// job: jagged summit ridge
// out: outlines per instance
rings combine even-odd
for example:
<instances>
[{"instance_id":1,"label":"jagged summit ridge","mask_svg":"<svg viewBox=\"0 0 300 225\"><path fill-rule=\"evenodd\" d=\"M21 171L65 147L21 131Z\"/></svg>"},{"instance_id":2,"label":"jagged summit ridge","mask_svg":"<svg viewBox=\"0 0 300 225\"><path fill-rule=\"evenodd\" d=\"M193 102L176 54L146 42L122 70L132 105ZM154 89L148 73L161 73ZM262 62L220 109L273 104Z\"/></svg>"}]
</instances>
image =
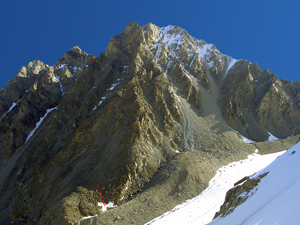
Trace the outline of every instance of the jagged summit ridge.
<instances>
[{"instance_id":1,"label":"jagged summit ridge","mask_svg":"<svg viewBox=\"0 0 300 225\"><path fill-rule=\"evenodd\" d=\"M68 91L70 87L73 83L72 80L76 80L81 72L90 64L94 57L93 55L89 55L83 51L77 46L75 46L61 57L52 67L38 60L33 61L28 63L27 67L23 66L15 77L11 79L1 93L0 97L2 103L0 107L5 107L0 109L0 114L2 114L11 106L13 101L15 103L21 99L25 93L29 92L33 85L38 82L38 79L45 79L40 82L52 83L56 83L60 85L61 89L67 89L61 92L63 93Z\"/></svg>"},{"instance_id":2,"label":"jagged summit ridge","mask_svg":"<svg viewBox=\"0 0 300 225\"><path fill-rule=\"evenodd\" d=\"M221 65L226 68L225 76L228 71L234 64L238 60L236 60L231 57L221 54L213 44L207 44L205 41L196 39L196 38L190 36L187 31L179 27L171 25L167 26L168 27L159 28L152 24L146 24L143 28L146 39L148 43L149 48L155 57L157 63L164 72L166 72L174 67L174 63L176 64L178 60L186 71L189 71L195 67L200 67L204 64L207 69L214 70ZM196 73L193 69L191 73Z\"/></svg>"},{"instance_id":3,"label":"jagged summit ridge","mask_svg":"<svg viewBox=\"0 0 300 225\"><path fill-rule=\"evenodd\" d=\"M60 58L57 63L52 66L50 66L38 60L28 63L27 67L23 66L15 77L11 79L0 94L0 121L2 134L1 139L2 157L9 157L15 150L20 148L26 141L29 135L35 128L40 119L45 115L46 111L59 105L64 95L68 93L68 92L82 72L92 61L95 57L84 52L78 47L74 47Z\"/></svg>"},{"instance_id":4,"label":"jagged summit ridge","mask_svg":"<svg viewBox=\"0 0 300 225\"><path fill-rule=\"evenodd\" d=\"M268 140L269 133L273 133L280 138L297 133L299 118L299 112L296 107L298 100L291 96L289 88L282 84L278 77L267 70L262 70L257 64L253 64L245 60L237 60L218 51L215 46L190 36L184 29L171 25L166 27L160 28L152 24L148 24L143 27L145 38L158 66L164 73L166 77L172 79L172 75L168 77L168 74L173 74L178 70L194 83L195 87L200 84L207 90L215 86L213 93L217 94L219 105L223 108L222 112L227 123L233 128L249 138L255 140ZM267 108L271 111L266 112L265 106L266 102L271 102L276 99L273 105ZM273 121L270 123L265 120L265 115L270 115ZM272 116L278 112L283 113L284 117ZM291 123L292 118L296 118L296 123ZM279 129L274 129L274 125L282 127ZM228 90L230 89L235 90L235 93Z\"/></svg>"}]
</instances>

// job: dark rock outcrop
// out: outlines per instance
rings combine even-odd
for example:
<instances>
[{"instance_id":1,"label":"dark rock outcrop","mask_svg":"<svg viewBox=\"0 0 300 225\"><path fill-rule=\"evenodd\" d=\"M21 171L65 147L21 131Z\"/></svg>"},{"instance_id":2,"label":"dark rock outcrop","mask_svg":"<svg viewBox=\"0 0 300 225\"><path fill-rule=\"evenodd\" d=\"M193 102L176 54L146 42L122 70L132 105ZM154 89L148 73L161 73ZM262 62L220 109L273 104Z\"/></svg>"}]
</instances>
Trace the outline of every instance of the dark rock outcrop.
<instances>
[{"instance_id":1,"label":"dark rock outcrop","mask_svg":"<svg viewBox=\"0 0 300 225\"><path fill-rule=\"evenodd\" d=\"M250 197L254 195L256 191L255 188L259 183L263 177L264 177L269 173L266 173L262 174L256 178L254 178L250 179L249 177L245 177L239 181L234 184L234 188L230 189L226 194L225 200L223 204L220 208L220 211L216 213L214 219L220 216L223 217L233 212L235 208L239 205L243 203Z\"/></svg>"}]
</instances>

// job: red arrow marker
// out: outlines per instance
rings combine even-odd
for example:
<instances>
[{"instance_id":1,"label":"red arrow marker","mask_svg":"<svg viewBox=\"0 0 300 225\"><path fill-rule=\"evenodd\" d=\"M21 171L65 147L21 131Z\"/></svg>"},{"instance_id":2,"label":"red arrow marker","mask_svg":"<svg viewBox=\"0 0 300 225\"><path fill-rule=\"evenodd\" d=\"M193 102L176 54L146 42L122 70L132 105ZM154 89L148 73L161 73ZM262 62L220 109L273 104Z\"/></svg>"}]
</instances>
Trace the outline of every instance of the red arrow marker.
<instances>
[{"instance_id":1,"label":"red arrow marker","mask_svg":"<svg viewBox=\"0 0 300 225\"><path fill-rule=\"evenodd\" d=\"M98 189L102 200L102 202L105 208L105 203L102 196L99 185L98 184L97 182Z\"/></svg>"}]
</instances>

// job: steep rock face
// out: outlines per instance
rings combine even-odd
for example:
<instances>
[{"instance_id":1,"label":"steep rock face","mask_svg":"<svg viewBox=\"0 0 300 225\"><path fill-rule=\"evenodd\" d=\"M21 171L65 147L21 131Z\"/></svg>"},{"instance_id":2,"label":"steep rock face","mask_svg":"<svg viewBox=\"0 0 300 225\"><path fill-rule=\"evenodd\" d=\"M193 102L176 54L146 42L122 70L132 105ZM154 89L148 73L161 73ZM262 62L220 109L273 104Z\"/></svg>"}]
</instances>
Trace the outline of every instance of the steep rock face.
<instances>
[{"instance_id":1,"label":"steep rock face","mask_svg":"<svg viewBox=\"0 0 300 225\"><path fill-rule=\"evenodd\" d=\"M282 138L296 134L299 127L299 113L293 104L293 98L287 89L278 78L278 77L267 70L262 70L257 64L253 64L245 60L239 60L229 71L220 87L220 93L219 102L223 112L224 118L228 125L250 139L257 141L262 141L268 139L270 133L280 138Z\"/></svg>"},{"instance_id":2,"label":"steep rock face","mask_svg":"<svg viewBox=\"0 0 300 225\"><path fill-rule=\"evenodd\" d=\"M293 103L297 109L299 109L300 95L299 91L300 85L300 81L288 81L283 79L279 80L283 83L290 92L292 97L294 101Z\"/></svg>"},{"instance_id":3,"label":"steep rock face","mask_svg":"<svg viewBox=\"0 0 300 225\"><path fill-rule=\"evenodd\" d=\"M279 80L277 76L271 73L267 70L262 70L257 64L253 64L245 60L236 60L219 52L214 45L208 44L202 40L198 40L192 37L184 30L178 27L170 26L160 29L152 24L148 24L143 27L146 39L150 50L155 57L156 62L167 78L172 80L176 87L180 86L178 93L188 99L191 93L197 93L192 95L194 104L199 105L199 85L219 96L219 104L222 109L224 118L228 125L250 139L257 141L268 140L270 133L280 138L284 138L298 133L299 127L299 111L288 88ZM210 91L211 85L217 88ZM293 92L296 95L297 86Z\"/></svg>"},{"instance_id":4,"label":"steep rock face","mask_svg":"<svg viewBox=\"0 0 300 225\"><path fill-rule=\"evenodd\" d=\"M267 92L254 112L258 124L265 128L273 134L280 138L284 138L284 137L293 135L298 127L299 123L299 114L297 110L293 105L293 100L283 88L281 83L277 78L272 84L268 92Z\"/></svg>"},{"instance_id":5,"label":"steep rock face","mask_svg":"<svg viewBox=\"0 0 300 225\"><path fill-rule=\"evenodd\" d=\"M173 184L167 195L183 191L185 197L191 196L189 184L204 188L215 169L233 159L238 159L255 150L253 146L243 144L238 136L227 124L242 134L255 140L264 140L279 127L285 127L279 137L285 137L299 127L298 114L290 104L292 99L297 104L297 87L281 83L276 76L245 60L236 60L219 52L215 46L190 36L185 30L174 26L160 28L152 24L141 27L135 23L130 23L123 32L112 38L105 52L96 58L75 47L62 56L55 65L49 67L38 60L21 69L19 74L0 92L1 107L0 134L2 170L0 182L0 210L3 217L10 213L10 217L13 221L24 220L30 224L65 224L78 222L83 216L102 214L97 204L101 200L94 185L98 182L106 202L111 201L119 205L132 200L142 192L145 185L162 184L160 179ZM186 159L196 159L196 165L203 166L206 172L200 175ZM173 178L158 172L163 170L172 171ZM279 107L283 110L274 113ZM278 103L269 104L271 100ZM208 164L206 160L216 164Z\"/></svg>"},{"instance_id":6,"label":"steep rock face","mask_svg":"<svg viewBox=\"0 0 300 225\"><path fill-rule=\"evenodd\" d=\"M27 138L34 129L36 125L45 114L48 109L56 107L60 102L63 96L75 82L75 76L79 76L82 70L88 65L84 63L89 63L93 60L93 55L88 55L77 47L74 47L69 51L53 66L49 66L40 61L34 61L29 63L27 67L23 67L15 77L9 81L7 85L1 93L0 98L0 113L1 117L0 122L0 147L2 150L2 156L7 160L15 150L20 148L23 144L27 142ZM79 69L75 71L76 65ZM62 64L59 62L64 62L67 64ZM57 65L65 65L59 67ZM71 68L71 73L68 68Z\"/></svg>"},{"instance_id":7,"label":"steep rock face","mask_svg":"<svg viewBox=\"0 0 300 225\"><path fill-rule=\"evenodd\" d=\"M299 90L300 86L300 81L289 81L281 79L280 81L285 85L287 89L286 92L289 93L293 101L292 105L293 105L296 110L297 108L298 114L300 111L300 94ZM298 126L295 133L299 133L300 132L300 128Z\"/></svg>"},{"instance_id":8,"label":"steep rock face","mask_svg":"<svg viewBox=\"0 0 300 225\"><path fill-rule=\"evenodd\" d=\"M86 53L77 46L75 46L61 57L56 64L52 65L55 69L55 74L57 78L59 81L62 93L65 94L67 93L74 83L80 76L81 74L95 58L93 55L89 54Z\"/></svg>"},{"instance_id":9,"label":"steep rock face","mask_svg":"<svg viewBox=\"0 0 300 225\"><path fill-rule=\"evenodd\" d=\"M92 63L81 75L53 112L53 116L46 122L39 127L35 134L21 150L24 154L20 163L11 173L8 179L22 184L22 194L12 206L11 219L16 220L26 217L28 222L35 223L38 218L39 223L54 223L52 216L56 211L58 202L78 186L83 185L91 190L98 179L106 199L117 203L127 200L147 183L166 159L174 154L178 147L180 139L178 128L181 117L174 92L161 70L157 67L145 41L142 30L137 24L131 23L124 32L112 39L105 53ZM75 219L79 220L82 216L79 204L71 205L77 209ZM69 206L68 199L59 204L63 212L68 210ZM70 221L70 217L65 220L63 213L56 218L58 223ZM14 185L15 195L21 190ZM2 192L2 196L8 188L5 187ZM48 207L48 213L43 212ZM40 196L33 199L32 196ZM31 179L29 183L27 176Z\"/></svg>"},{"instance_id":10,"label":"steep rock face","mask_svg":"<svg viewBox=\"0 0 300 225\"><path fill-rule=\"evenodd\" d=\"M228 63L232 58L222 54L218 51L214 45L208 44L202 40L198 40L195 38L190 36L184 29L174 26L170 26L160 29L152 24L148 24L143 27L145 35L149 48L153 55L155 55L156 61L159 67L165 72L166 76L173 74L174 68L178 67L179 63L183 71L182 73L189 78L192 76L203 86L208 90L210 89L210 83L206 71L208 70L213 77L218 81L220 74L225 73L224 69L228 67Z\"/></svg>"}]
</instances>

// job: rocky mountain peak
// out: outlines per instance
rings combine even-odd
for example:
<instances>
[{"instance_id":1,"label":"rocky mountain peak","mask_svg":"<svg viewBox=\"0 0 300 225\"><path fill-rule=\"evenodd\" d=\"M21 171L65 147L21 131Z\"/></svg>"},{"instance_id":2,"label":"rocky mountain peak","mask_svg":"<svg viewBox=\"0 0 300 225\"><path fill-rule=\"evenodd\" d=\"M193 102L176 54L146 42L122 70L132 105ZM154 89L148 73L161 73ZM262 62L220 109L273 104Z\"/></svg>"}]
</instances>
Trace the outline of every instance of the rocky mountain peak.
<instances>
[{"instance_id":1,"label":"rocky mountain peak","mask_svg":"<svg viewBox=\"0 0 300 225\"><path fill-rule=\"evenodd\" d=\"M93 55L89 55L77 47L76 46L62 56L54 66L49 66L38 60L28 63L27 67L23 66L17 75L12 79L8 83L0 94L0 113L1 117L0 122L4 136L1 137L2 156L5 158L10 157L12 153L23 145L41 117L45 114L47 109L52 108L58 105L64 96L73 85L82 72L95 58Z\"/></svg>"},{"instance_id":2,"label":"rocky mountain peak","mask_svg":"<svg viewBox=\"0 0 300 225\"><path fill-rule=\"evenodd\" d=\"M77 80L82 72L95 58L95 56L90 54L90 55L86 53L77 46L75 46L67 52L59 59L57 63L53 65L56 71L56 76L57 74L58 78L67 79L71 77L75 80ZM63 86L68 85L66 86L70 86L70 84L62 84Z\"/></svg>"},{"instance_id":3,"label":"rocky mountain peak","mask_svg":"<svg viewBox=\"0 0 300 225\"><path fill-rule=\"evenodd\" d=\"M72 48L59 59L58 62L65 63L74 66L74 67L79 65L82 64L87 66L90 62L91 58L95 58L91 55L89 55L78 47L79 46L76 46Z\"/></svg>"},{"instance_id":4,"label":"rocky mountain peak","mask_svg":"<svg viewBox=\"0 0 300 225\"><path fill-rule=\"evenodd\" d=\"M152 45L156 44L156 41L159 37L160 28L155 25L151 23L149 23L147 24L142 27L144 32L145 38L148 44L152 44Z\"/></svg>"},{"instance_id":5,"label":"rocky mountain peak","mask_svg":"<svg viewBox=\"0 0 300 225\"><path fill-rule=\"evenodd\" d=\"M201 81L202 85L208 89L210 85L206 75L204 76L205 70L208 69L216 82L224 77L236 60L231 57L221 54L213 44L208 44L204 41L190 36L187 31L179 27L173 26L171 25L163 28L159 28L152 24L148 24L143 27L145 36L150 50L155 57L157 63L164 72L168 73L168 70L172 69L177 63L181 63L185 71L191 74L195 74L195 77Z\"/></svg>"},{"instance_id":6,"label":"rocky mountain peak","mask_svg":"<svg viewBox=\"0 0 300 225\"><path fill-rule=\"evenodd\" d=\"M148 56L144 56L144 54L150 54L149 53L146 48L146 43L145 38L143 34L142 28L137 24L133 22L131 22L122 33L112 38L105 52L105 56L108 58L114 58L119 56L117 55L131 54L135 56L139 55L139 57L149 57L149 55Z\"/></svg>"},{"instance_id":7,"label":"rocky mountain peak","mask_svg":"<svg viewBox=\"0 0 300 225\"><path fill-rule=\"evenodd\" d=\"M124 31L125 34L129 35L134 33L140 31L141 27L136 23L134 22L130 22L127 26Z\"/></svg>"},{"instance_id":8,"label":"rocky mountain peak","mask_svg":"<svg viewBox=\"0 0 300 225\"><path fill-rule=\"evenodd\" d=\"M46 65L42 62L38 60L36 60L34 61L29 63L26 69L27 69L28 73L29 71L36 75L40 73L43 69L44 70L50 66Z\"/></svg>"},{"instance_id":9,"label":"rocky mountain peak","mask_svg":"<svg viewBox=\"0 0 300 225\"><path fill-rule=\"evenodd\" d=\"M1 211L3 204L9 199L10 218L16 221L24 218L28 224L65 224L78 222L82 217L102 213L96 203L101 201L94 186L98 182L103 193L105 201L113 201L117 204L130 204L140 198L146 191L159 193L158 201L154 200L156 205L171 199L183 200L203 189L218 167L235 159L239 159L254 151L256 147L242 142L241 134L254 141L265 141L272 135L282 138L296 134L300 131L298 83L283 82L275 75L246 60L237 60L223 54L213 45L191 36L184 29L174 26L158 27L150 23L142 27L132 22L122 32L111 39L105 52L96 58L86 53L76 46L64 54L52 67L38 61L30 62L27 67L22 67L17 76L11 80L0 94L0 163L1 170L0 175L0 212L3 218L8 218L8 211ZM156 184L162 187L162 191L157 191ZM149 206L147 199L142 199ZM199 175L199 170L204 171Z\"/></svg>"}]
</instances>

